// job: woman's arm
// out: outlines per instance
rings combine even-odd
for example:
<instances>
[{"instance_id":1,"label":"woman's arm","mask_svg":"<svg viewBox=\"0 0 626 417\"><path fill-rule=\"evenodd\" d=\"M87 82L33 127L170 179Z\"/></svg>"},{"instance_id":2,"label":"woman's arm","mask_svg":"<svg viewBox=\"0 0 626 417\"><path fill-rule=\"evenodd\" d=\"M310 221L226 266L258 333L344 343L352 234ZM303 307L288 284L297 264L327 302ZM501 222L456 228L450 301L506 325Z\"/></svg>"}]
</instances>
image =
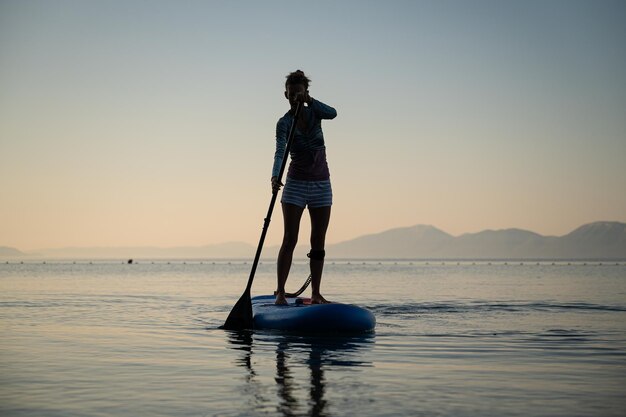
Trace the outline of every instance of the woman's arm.
<instances>
[{"instance_id":1,"label":"woman's arm","mask_svg":"<svg viewBox=\"0 0 626 417\"><path fill-rule=\"evenodd\" d=\"M272 170L272 177L277 177L279 174L284 155L285 150L287 141L288 131L288 126L282 119L278 121L276 128L276 149L274 157L274 162Z\"/></svg>"},{"instance_id":2,"label":"woman's arm","mask_svg":"<svg viewBox=\"0 0 626 417\"><path fill-rule=\"evenodd\" d=\"M308 101L309 106L314 112L319 119L333 119L338 115L335 109L315 99L311 98L309 102Z\"/></svg>"}]
</instances>

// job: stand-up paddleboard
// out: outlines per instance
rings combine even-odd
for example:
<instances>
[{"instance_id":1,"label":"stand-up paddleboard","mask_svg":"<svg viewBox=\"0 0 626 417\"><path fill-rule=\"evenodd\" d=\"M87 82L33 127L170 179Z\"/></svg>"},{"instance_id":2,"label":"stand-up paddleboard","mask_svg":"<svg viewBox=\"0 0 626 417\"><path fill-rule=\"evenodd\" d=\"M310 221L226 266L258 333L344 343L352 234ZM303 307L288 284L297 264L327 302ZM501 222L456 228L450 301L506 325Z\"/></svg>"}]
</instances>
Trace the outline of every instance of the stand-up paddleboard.
<instances>
[{"instance_id":1,"label":"stand-up paddleboard","mask_svg":"<svg viewBox=\"0 0 626 417\"><path fill-rule=\"evenodd\" d=\"M367 309L355 305L338 303L320 304L308 304L308 299L300 298L287 298L288 305L284 306L274 305L275 296L270 295L252 297L252 305L254 324L254 329L269 329L287 331L323 333L357 333L370 331L374 329L376 322L374 315Z\"/></svg>"}]
</instances>

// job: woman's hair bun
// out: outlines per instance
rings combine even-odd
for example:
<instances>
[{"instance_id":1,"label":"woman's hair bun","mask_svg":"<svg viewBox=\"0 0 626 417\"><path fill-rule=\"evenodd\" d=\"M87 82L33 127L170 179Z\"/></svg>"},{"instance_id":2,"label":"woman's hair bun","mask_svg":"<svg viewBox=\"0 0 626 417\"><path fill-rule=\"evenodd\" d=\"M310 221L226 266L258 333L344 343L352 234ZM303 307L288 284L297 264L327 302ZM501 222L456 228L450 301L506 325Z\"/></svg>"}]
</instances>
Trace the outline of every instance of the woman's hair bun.
<instances>
[{"instance_id":1,"label":"woman's hair bun","mask_svg":"<svg viewBox=\"0 0 626 417\"><path fill-rule=\"evenodd\" d=\"M289 85L294 85L299 84L303 85L308 91L309 84L311 81L305 74L303 71L299 69L295 71L288 74L286 78L285 87Z\"/></svg>"}]
</instances>

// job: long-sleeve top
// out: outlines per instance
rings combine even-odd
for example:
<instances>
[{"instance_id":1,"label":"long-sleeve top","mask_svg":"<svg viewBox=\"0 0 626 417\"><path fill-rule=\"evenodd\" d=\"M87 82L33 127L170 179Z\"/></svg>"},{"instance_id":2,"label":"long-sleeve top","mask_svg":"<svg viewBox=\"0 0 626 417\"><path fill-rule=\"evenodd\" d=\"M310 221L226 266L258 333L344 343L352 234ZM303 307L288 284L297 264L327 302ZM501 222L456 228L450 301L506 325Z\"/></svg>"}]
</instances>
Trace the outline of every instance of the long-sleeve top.
<instances>
[{"instance_id":1,"label":"long-sleeve top","mask_svg":"<svg viewBox=\"0 0 626 417\"><path fill-rule=\"evenodd\" d=\"M287 176L298 180L317 181L329 179L329 173L325 151L325 144L320 120L336 118L337 113L335 109L313 98L308 106L302 108L307 122L307 131L301 132L296 126L293 142L290 149L291 162ZM291 124L295 122L293 112L289 111L278 120L276 128L276 148L272 172L272 176L278 176L282 162Z\"/></svg>"}]
</instances>

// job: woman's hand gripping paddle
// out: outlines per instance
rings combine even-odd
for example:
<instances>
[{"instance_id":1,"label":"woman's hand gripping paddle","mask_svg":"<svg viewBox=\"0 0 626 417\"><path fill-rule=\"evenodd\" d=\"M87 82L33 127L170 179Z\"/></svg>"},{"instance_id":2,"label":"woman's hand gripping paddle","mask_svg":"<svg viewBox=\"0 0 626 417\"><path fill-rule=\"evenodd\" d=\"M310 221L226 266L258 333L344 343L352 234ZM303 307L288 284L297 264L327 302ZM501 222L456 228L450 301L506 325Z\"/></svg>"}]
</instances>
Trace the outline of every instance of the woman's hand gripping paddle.
<instances>
[{"instance_id":1,"label":"woman's hand gripping paddle","mask_svg":"<svg viewBox=\"0 0 626 417\"><path fill-rule=\"evenodd\" d=\"M225 324L219 328L227 330L241 330L253 328L253 318L250 291L265 239L278 193L278 188L272 191L272 197L266 217L264 220L264 225L246 288L243 294L234 306L226 320ZM293 122L290 129L280 170L277 178L279 183L281 182L288 158L295 131L296 124L302 107L302 102L298 101L296 107Z\"/></svg>"}]
</instances>

